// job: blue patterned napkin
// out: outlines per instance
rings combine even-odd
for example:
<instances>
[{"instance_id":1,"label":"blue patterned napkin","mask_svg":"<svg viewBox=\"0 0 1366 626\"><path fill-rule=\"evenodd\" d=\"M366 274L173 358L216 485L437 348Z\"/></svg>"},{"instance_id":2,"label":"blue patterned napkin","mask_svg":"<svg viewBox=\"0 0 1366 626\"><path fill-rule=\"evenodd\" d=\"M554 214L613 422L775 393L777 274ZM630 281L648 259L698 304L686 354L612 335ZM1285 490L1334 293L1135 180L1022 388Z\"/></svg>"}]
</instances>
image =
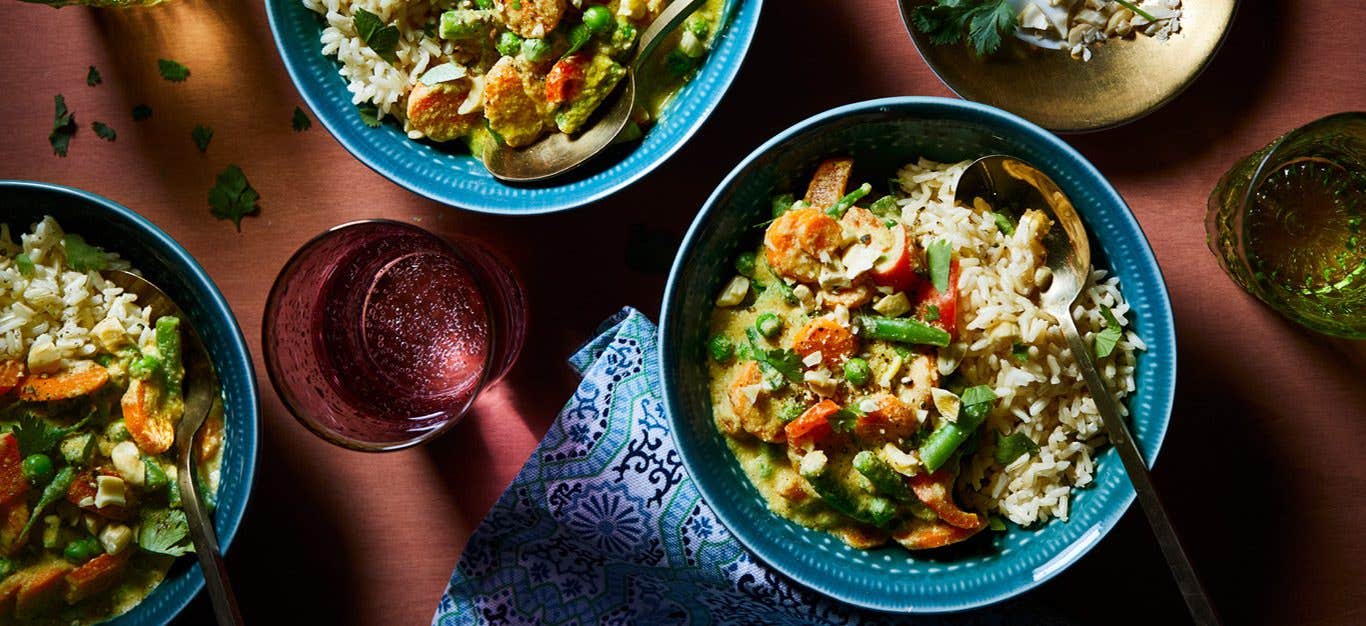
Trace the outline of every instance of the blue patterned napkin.
<instances>
[{"instance_id":1,"label":"blue patterned napkin","mask_svg":"<svg viewBox=\"0 0 1366 626\"><path fill-rule=\"evenodd\" d=\"M605 323L600 335L581 348L569 361L584 379L537 449L471 538L434 615L433 626L468 624L789 624L886 622L889 616L863 614L799 586L757 562L717 520L685 472L672 441L661 400L655 326L640 312L627 307ZM973 622L1002 621L1001 617L978 614Z\"/></svg>"}]
</instances>

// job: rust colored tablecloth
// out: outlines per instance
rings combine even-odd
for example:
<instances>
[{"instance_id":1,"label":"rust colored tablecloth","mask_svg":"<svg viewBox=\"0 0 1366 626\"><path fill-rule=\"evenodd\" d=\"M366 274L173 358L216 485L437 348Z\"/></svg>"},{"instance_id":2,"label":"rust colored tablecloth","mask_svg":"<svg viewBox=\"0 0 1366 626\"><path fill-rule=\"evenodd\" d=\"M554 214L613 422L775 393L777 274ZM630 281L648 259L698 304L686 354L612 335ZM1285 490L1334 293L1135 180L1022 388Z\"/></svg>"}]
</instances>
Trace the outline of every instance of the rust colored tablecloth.
<instances>
[{"instance_id":1,"label":"rust colored tablecloth","mask_svg":"<svg viewBox=\"0 0 1366 626\"><path fill-rule=\"evenodd\" d=\"M353 160L320 126L295 134L289 120L300 101L275 52L261 1L179 0L153 10L54 9L1 0L0 178L35 179L82 187L145 213L195 254L227 296L256 354L264 422L261 470L247 518L228 559L247 618L256 623L425 624L470 533L521 465L576 382L563 360L600 320L627 303L656 317L665 278L664 269L625 263L627 234L640 231L670 244L680 238L698 206L729 169L763 140L808 115L851 101L893 95L949 95L916 54L890 0L770 0L751 54L735 86L700 134L660 170L607 201L572 213L523 220L459 213L407 193ZM1230 623L1346 623L1366 619L1366 466L1360 462L1366 435L1366 346L1314 336L1281 320L1226 280L1203 243L1205 198L1221 171L1284 131L1330 112L1366 108L1366 50L1361 33L1366 2L1332 0L1247 0L1224 50L1192 89L1138 125L1068 139L1109 176L1136 213L1166 274L1176 314L1180 374L1176 408L1155 477L1215 601ZM266 381L258 350L261 312L272 278L291 252L320 230L343 221L378 216L411 221L436 231L480 236L509 257L525 279L533 308L527 350L508 379L479 400L467 421L427 447L382 456L341 451L311 436L288 415ZM1018 601L1044 603L1082 621L1180 623L1183 607L1140 514L1134 509L1095 550L1062 575ZM217 172L230 163L240 164L262 196L260 216L246 219L240 232L210 216L205 196ZM47 142L55 93L63 93L82 126L67 158L53 157ZM157 58L177 59L192 68L189 82L167 84L157 74ZM202 122L216 131L206 155L196 151L189 130ZM116 143L99 141L88 125L103 119L119 131ZM202 596L180 620L208 624L211 616ZM153 118L134 124L129 110L142 102L154 108ZM100 68L103 85L85 86L88 65Z\"/></svg>"}]
</instances>

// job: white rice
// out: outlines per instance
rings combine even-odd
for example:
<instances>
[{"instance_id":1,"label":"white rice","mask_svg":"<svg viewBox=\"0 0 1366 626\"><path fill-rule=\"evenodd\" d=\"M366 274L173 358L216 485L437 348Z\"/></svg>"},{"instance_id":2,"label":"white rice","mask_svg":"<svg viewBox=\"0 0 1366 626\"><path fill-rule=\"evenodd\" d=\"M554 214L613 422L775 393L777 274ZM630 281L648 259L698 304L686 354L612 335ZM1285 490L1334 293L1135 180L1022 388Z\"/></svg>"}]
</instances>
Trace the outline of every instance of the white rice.
<instances>
[{"instance_id":1,"label":"white rice","mask_svg":"<svg viewBox=\"0 0 1366 626\"><path fill-rule=\"evenodd\" d=\"M436 37L435 30L441 14L451 3L437 0L302 0L304 6L324 17L326 24L320 38L323 54L335 57L341 64L339 75L347 81L353 104L373 104L381 117L388 115L405 122L407 95L421 74L438 63L432 61L453 55L453 44ZM395 50L396 60L392 63L383 59L365 44L354 28L354 15L359 8L377 15L386 24L396 24L401 35Z\"/></svg>"},{"instance_id":2,"label":"white rice","mask_svg":"<svg viewBox=\"0 0 1366 626\"><path fill-rule=\"evenodd\" d=\"M985 426L978 453L964 465L962 479L970 486L975 506L1027 526L1054 517L1067 520L1072 487L1084 487L1094 480L1096 448L1106 442L1101 418L1056 322L1038 303L1039 289L1048 279L1043 257L1030 245L1037 233L1023 219L1010 238L997 227L991 214L953 204L955 182L968 162L944 166L924 159L899 171L899 181L908 197L900 201L904 219L921 245L948 238L959 260L959 340L941 355L941 373L955 365L971 385L991 385L999 399ZM1129 307L1121 294L1118 278L1096 269L1072 311L1079 331L1089 345L1093 336L1105 327L1101 306L1109 306L1118 320L1127 326ZM1135 333L1128 330L1110 355L1096 362L1101 375L1121 399L1134 390L1134 353L1147 347ZM1025 432L1040 448L1039 454L1023 456L1003 468L994 459L996 433ZM1030 357L1021 363L1011 357L1015 342L1027 344Z\"/></svg>"},{"instance_id":3,"label":"white rice","mask_svg":"<svg viewBox=\"0 0 1366 626\"><path fill-rule=\"evenodd\" d=\"M74 361L90 358L101 348L111 352L125 346L149 347L155 344L155 335L150 323L150 308L137 306L133 295L103 279L99 273L74 271L67 265L63 230L53 218L46 217L16 243L12 240L8 225L0 226L0 359L23 359L30 371L48 371L62 369ZM27 276L21 272L15 259L20 254L26 254L33 262L33 271ZM110 269L128 269L130 264L108 253Z\"/></svg>"}]
</instances>

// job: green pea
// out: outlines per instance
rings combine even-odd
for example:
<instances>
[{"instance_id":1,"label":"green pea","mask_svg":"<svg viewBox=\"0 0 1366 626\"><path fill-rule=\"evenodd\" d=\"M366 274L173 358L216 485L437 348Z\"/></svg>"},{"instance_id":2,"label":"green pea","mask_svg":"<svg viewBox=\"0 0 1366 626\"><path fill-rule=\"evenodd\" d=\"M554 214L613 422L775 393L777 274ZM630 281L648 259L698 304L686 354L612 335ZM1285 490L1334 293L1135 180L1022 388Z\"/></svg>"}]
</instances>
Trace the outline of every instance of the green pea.
<instances>
[{"instance_id":1,"label":"green pea","mask_svg":"<svg viewBox=\"0 0 1366 626\"><path fill-rule=\"evenodd\" d=\"M694 15L689 17L685 24L685 29L699 39L706 39L710 31L710 22L706 18L699 15Z\"/></svg>"},{"instance_id":2,"label":"green pea","mask_svg":"<svg viewBox=\"0 0 1366 626\"><path fill-rule=\"evenodd\" d=\"M601 33L614 26L614 22L611 11L606 6L598 5L587 7L583 12L582 21L594 33Z\"/></svg>"},{"instance_id":3,"label":"green pea","mask_svg":"<svg viewBox=\"0 0 1366 626\"><path fill-rule=\"evenodd\" d=\"M522 49L523 43L522 38L514 33L507 31L503 31L499 36L496 46L497 51L501 54L507 56L515 56Z\"/></svg>"},{"instance_id":4,"label":"green pea","mask_svg":"<svg viewBox=\"0 0 1366 626\"><path fill-rule=\"evenodd\" d=\"M775 313L764 313L759 315L755 322L755 329L762 335L767 338L772 338L776 336L781 332L782 326L782 321Z\"/></svg>"},{"instance_id":5,"label":"green pea","mask_svg":"<svg viewBox=\"0 0 1366 626\"><path fill-rule=\"evenodd\" d=\"M75 540L67 544L64 550L64 558L71 563L81 563L87 561L101 553L103 549L98 540L92 536L88 536Z\"/></svg>"},{"instance_id":6,"label":"green pea","mask_svg":"<svg viewBox=\"0 0 1366 626\"><path fill-rule=\"evenodd\" d=\"M748 277L753 278L755 273L757 257L756 253L752 252L743 252L735 259L735 268L739 274Z\"/></svg>"},{"instance_id":7,"label":"green pea","mask_svg":"<svg viewBox=\"0 0 1366 626\"><path fill-rule=\"evenodd\" d=\"M123 420L119 420L109 423L105 430L105 436L116 443L131 439L131 435L126 426L126 424Z\"/></svg>"},{"instance_id":8,"label":"green pea","mask_svg":"<svg viewBox=\"0 0 1366 626\"><path fill-rule=\"evenodd\" d=\"M551 47L544 39L534 38L530 38L522 42L521 47L521 54L527 60L533 62L538 62L544 60L550 56L551 51Z\"/></svg>"},{"instance_id":9,"label":"green pea","mask_svg":"<svg viewBox=\"0 0 1366 626\"><path fill-rule=\"evenodd\" d=\"M855 357L848 360L845 365L845 379L852 384L859 386L865 385L869 380L871 376L871 370L868 362L863 358Z\"/></svg>"},{"instance_id":10,"label":"green pea","mask_svg":"<svg viewBox=\"0 0 1366 626\"><path fill-rule=\"evenodd\" d=\"M710 339L708 343L708 351L712 359L719 363L723 363L730 360L734 355L735 349L733 344L730 339L721 334L717 334Z\"/></svg>"},{"instance_id":11,"label":"green pea","mask_svg":"<svg viewBox=\"0 0 1366 626\"><path fill-rule=\"evenodd\" d=\"M32 454L22 461L21 468L22 474L34 485L45 484L50 481L55 472L52 460L45 454Z\"/></svg>"}]
</instances>

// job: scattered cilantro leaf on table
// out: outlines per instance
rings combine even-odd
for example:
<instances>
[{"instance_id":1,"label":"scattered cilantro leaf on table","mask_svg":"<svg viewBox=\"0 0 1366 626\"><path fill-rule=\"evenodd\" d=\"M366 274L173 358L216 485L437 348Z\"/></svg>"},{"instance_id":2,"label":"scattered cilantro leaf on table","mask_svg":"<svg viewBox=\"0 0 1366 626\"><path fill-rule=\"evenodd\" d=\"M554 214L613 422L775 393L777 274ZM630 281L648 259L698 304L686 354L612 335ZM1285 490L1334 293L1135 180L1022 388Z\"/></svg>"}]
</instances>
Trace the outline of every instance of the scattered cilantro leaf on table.
<instances>
[{"instance_id":1,"label":"scattered cilantro leaf on table","mask_svg":"<svg viewBox=\"0 0 1366 626\"><path fill-rule=\"evenodd\" d=\"M364 43L383 59L391 63L397 60L395 52L400 34L399 29L393 25L385 25L377 15L363 9L357 9L353 19L353 26Z\"/></svg>"},{"instance_id":2,"label":"scattered cilantro leaf on table","mask_svg":"<svg viewBox=\"0 0 1366 626\"><path fill-rule=\"evenodd\" d=\"M108 125L99 121L95 121L92 125L92 129L99 138L112 142L116 140L116 133L114 129Z\"/></svg>"},{"instance_id":3,"label":"scattered cilantro leaf on table","mask_svg":"<svg viewBox=\"0 0 1366 626\"><path fill-rule=\"evenodd\" d=\"M134 121L140 121L149 118L152 114L152 109L148 106L144 104L138 104L132 110L132 117Z\"/></svg>"},{"instance_id":4,"label":"scattered cilantro leaf on table","mask_svg":"<svg viewBox=\"0 0 1366 626\"><path fill-rule=\"evenodd\" d=\"M965 39L978 55L985 56L996 52L1001 44L1002 36L1012 34L1015 28L1016 10L1008 0L935 0L934 4L926 4L916 8L912 16L912 22L915 28L926 35L933 44L940 45L955 44Z\"/></svg>"},{"instance_id":5,"label":"scattered cilantro leaf on table","mask_svg":"<svg viewBox=\"0 0 1366 626\"><path fill-rule=\"evenodd\" d=\"M241 169L235 165L230 165L217 176L216 184L209 190L208 199L212 214L219 219L232 220L240 233L241 230L240 222L244 216L258 212L259 194L252 188Z\"/></svg>"},{"instance_id":6,"label":"scattered cilantro leaf on table","mask_svg":"<svg viewBox=\"0 0 1366 626\"><path fill-rule=\"evenodd\" d=\"M173 60L163 59L158 59L158 69L162 78L168 81L175 82L182 82L186 80L190 74L190 70L185 66Z\"/></svg>"},{"instance_id":7,"label":"scattered cilantro leaf on table","mask_svg":"<svg viewBox=\"0 0 1366 626\"><path fill-rule=\"evenodd\" d=\"M380 126L382 122L377 108L372 104L367 103L358 106L357 110L362 122L368 127L374 128Z\"/></svg>"},{"instance_id":8,"label":"scattered cilantro leaf on table","mask_svg":"<svg viewBox=\"0 0 1366 626\"><path fill-rule=\"evenodd\" d=\"M49 136L49 141L55 154L60 157L67 156L70 141L78 129L74 114L68 110L63 95L59 94L54 97L55 109L53 129Z\"/></svg>"},{"instance_id":9,"label":"scattered cilantro leaf on table","mask_svg":"<svg viewBox=\"0 0 1366 626\"><path fill-rule=\"evenodd\" d=\"M214 133L210 127L201 124L196 126L192 131L192 138L196 146L201 153L206 152Z\"/></svg>"},{"instance_id":10,"label":"scattered cilantro leaf on table","mask_svg":"<svg viewBox=\"0 0 1366 626\"><path fill-rule=\"evenodd\" d=\"M1122 327L1109 307L1101 306L1101 312L1106 322L1106 327L1094 336L1094 353L1099 358L1104 358L1110 355L1123 335Z\"/></svg>"},{"instance_id":11,"label":"scattered cilantro leaf on table","mask_svg":"<svg viewBox=\"0 0 1366 626\"><path fill-rule=\"evenodd\" d=\"M93 87L102 83L102 77L94 65L90 66L89 67L86 80L88 86Z\"/></svg>"},{"instance_id":12,"label":"scattered cilantro leaf on table","mask_svg":"<svg viewBox=\"0 0 1366 626\"><path fill-rule=\"evenodd\" d=\"M307 114L299 107L295 107L292 120L292 127L295 132L300 132L308 130L311 126L311 121Z\"/></svg>"}]
</instances>

